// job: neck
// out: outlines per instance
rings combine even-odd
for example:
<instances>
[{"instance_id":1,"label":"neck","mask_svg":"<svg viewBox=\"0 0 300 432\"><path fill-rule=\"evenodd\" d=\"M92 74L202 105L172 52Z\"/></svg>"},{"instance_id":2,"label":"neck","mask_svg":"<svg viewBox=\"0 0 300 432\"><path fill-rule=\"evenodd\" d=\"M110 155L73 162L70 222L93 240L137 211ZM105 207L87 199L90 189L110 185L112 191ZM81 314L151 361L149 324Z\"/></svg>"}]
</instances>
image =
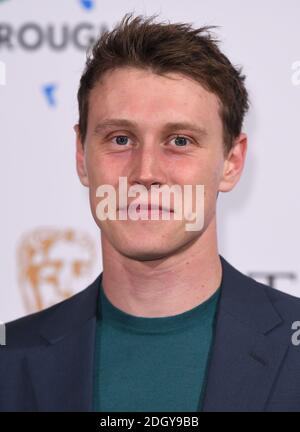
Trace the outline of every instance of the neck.
<instances>
[{"instance_id":1,"label":"neck","mask_svg":"<svg viewBox=\"0 0 300 432\"><path fill-rule=\"evenodd\" d=\"M169 257L152 261L140 261L129 258L119 253L110 243L105 236L102 236L103 270L102 282L104 291L107 297L114 306L129 314L142 317L160 317L176 315L191 309L208 299L220 287L222 275L222 268L217 246L215 217L208 227L196 241L183 250Z\"/></svg>"}]
</instances>

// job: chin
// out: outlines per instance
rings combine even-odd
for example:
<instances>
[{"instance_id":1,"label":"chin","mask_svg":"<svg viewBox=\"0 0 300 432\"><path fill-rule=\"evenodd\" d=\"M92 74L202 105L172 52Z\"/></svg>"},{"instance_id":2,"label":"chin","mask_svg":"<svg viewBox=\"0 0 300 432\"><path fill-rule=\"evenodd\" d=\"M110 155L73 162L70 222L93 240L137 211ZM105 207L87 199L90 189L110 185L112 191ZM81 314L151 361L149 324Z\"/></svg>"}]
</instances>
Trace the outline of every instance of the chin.
<instances>
[{"instance_id":1,"label":"chin","mask_svg":"<svg viewBox=\"0 0 300 432\"><path fill-rule=\"evenodd\" d=\"M154 261L163 259L167 257L169 255L162 251L144 250L146 249L138 251L136 250L128 250L122 251L122 254L128 258L129 258L136 261L142 261L140 262L147 261Z\"/></svg>"},{"instance_id":2,"label":"chin","mask_svg":"<svg viewBox=\"0 0 300 432\"><path fill-rule=\"evenodd\" d=\"M167 257L173 254L177 248L173 245L167 244L162 244L161 239L157 242L151 241L145 243L145 239L135 239L129 242L127 241L126 243L122 242L118 245L115 245L116 249L123 255L131 259L139 261L150 261L162 259Z\"/></svg>"}]
</instances>

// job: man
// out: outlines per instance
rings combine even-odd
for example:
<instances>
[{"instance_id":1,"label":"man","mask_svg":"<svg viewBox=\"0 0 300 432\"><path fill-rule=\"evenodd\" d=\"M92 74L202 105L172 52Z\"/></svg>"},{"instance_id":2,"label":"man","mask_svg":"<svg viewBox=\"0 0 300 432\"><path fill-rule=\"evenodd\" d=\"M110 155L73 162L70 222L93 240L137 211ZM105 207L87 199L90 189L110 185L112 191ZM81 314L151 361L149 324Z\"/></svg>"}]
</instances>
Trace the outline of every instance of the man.
<instances>
[{"instance_id":1,"label":"man","mask_svg":"<svg viewBox=\"0 0 300 432\"><path fill-rule=\"evenodd\" d=\"M187 24L154 23L153 18L132 17L129 13L113 31L104 33L94 46L81 79L78 93L79 123L75 126L77 170L81 183L89 189L91 212L101 231L103 271L89 287L69 299L43 311L7 324L7 342L0 352L0 410L59 411L300 411L300 349L292 340L292 326L300 317L300 300L257 282L236 270L218 252L216 229L216 205L218 193L231 191L240 178L246 157L247 137L242 131L243 118L248 108L248 96L243 76L220 51L208 28L193 29ZM180 203L173 194L168 208L159 200L159 219L135 217L139 213L148 216L154 208L151 193L176 184L180 191L187 185L204 187L204 194L197 196L194 189L187 200L189 211L179 218ZM186 229L190 214L202 197L203 213L199 229ZM135 194L121 191L120 180L126 178L128 187L148 193L136 207L131 207ZM107 204L106 218L101 203L103 185L108 185L107 191L119 192ZM171 218L161 218L166 212Z\"/></svg>"}]
</instances>

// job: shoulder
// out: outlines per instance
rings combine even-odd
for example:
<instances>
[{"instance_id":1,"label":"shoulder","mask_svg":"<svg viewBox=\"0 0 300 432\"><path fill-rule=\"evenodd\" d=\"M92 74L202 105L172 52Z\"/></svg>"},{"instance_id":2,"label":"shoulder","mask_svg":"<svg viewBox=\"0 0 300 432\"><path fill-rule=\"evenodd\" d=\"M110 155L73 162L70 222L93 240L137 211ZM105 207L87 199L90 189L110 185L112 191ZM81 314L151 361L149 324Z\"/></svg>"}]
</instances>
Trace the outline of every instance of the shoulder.
<instances>
[{"instance_id":1,"label":"shoulder","mask_svg":"<svg viewBox=\"0 0 300 432\"><path fill-rule=\"evenodd\" d=\"M267 285L254 281L260 289L263 289L275 308L281 313L282 317L290 318L292 315L296 319L300 321L300 298L284 292Z\"/></svg>"},{"instance_id":2,"label":"shoulder","mask_svg":"<svg viewBox=\"0 0 300 432\"><path fill-rule=\"evenodd\" d=\"M230 310L237 309L241 310L247 316L252 316L265 315L272 312L273 308L281 317L285 321L291 322L291 320L300 320L300 298L276 289L269 285L257 281L236 268L220 256L222 264L224 285L227 293L226 305ZM267 305L272 305L272 309Z\"/></svg>"},{"instance_id":3,"label":"shoulder","mask_svg":"<svg viewBox=\"0 0 300 432\"><path fill-rule=\"evenodd\" d=\"M96 299L100 274L93 282L81 291L66 299L54 305L42 310L17 319L9 322L5 323L6 339L6 345L8 349L17 347L19 348L39 345L42 341L41 333L45 326L57 326L64 325L69 322L71 327L72 322L76 323L81 317L92 315L96 305Z\"/></svg>"}]
</instances>

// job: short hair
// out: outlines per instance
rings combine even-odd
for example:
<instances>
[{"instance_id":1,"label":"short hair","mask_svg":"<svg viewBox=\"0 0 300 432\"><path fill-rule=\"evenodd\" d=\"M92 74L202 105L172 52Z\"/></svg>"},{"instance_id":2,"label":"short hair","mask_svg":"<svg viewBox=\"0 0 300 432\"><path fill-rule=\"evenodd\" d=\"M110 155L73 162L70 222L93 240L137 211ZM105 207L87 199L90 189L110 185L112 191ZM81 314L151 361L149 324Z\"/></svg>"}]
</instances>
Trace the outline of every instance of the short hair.
<instances>
[{"instance_id":1,"label":"short hair","mask_svg":"<svg viewBox=\"0 0 300 432\"><path fill-rule=\"evenodd\" d=\"M77 97L79 109L79 131L82 142L85 141L87 130L89 93L107 71L128 66L148 70L160 75L175 72L186 75L201 84L204 88L217 96L219 104L219 112L223 127L223 139L225 156L233 146L233 141L241 132L244 117L249 107L249 96L244 84L245 78L240 67L234 66L218 47L219 40L211 34L211 30L218 26L204 26L194 29L190 23L176 23L154 22L156 15L145 17L141 15L134 17L132 13L127 13L117 25L111 31L105 30L87 52L85 68L81 77Z\"/></svg>"}]
</instances>

